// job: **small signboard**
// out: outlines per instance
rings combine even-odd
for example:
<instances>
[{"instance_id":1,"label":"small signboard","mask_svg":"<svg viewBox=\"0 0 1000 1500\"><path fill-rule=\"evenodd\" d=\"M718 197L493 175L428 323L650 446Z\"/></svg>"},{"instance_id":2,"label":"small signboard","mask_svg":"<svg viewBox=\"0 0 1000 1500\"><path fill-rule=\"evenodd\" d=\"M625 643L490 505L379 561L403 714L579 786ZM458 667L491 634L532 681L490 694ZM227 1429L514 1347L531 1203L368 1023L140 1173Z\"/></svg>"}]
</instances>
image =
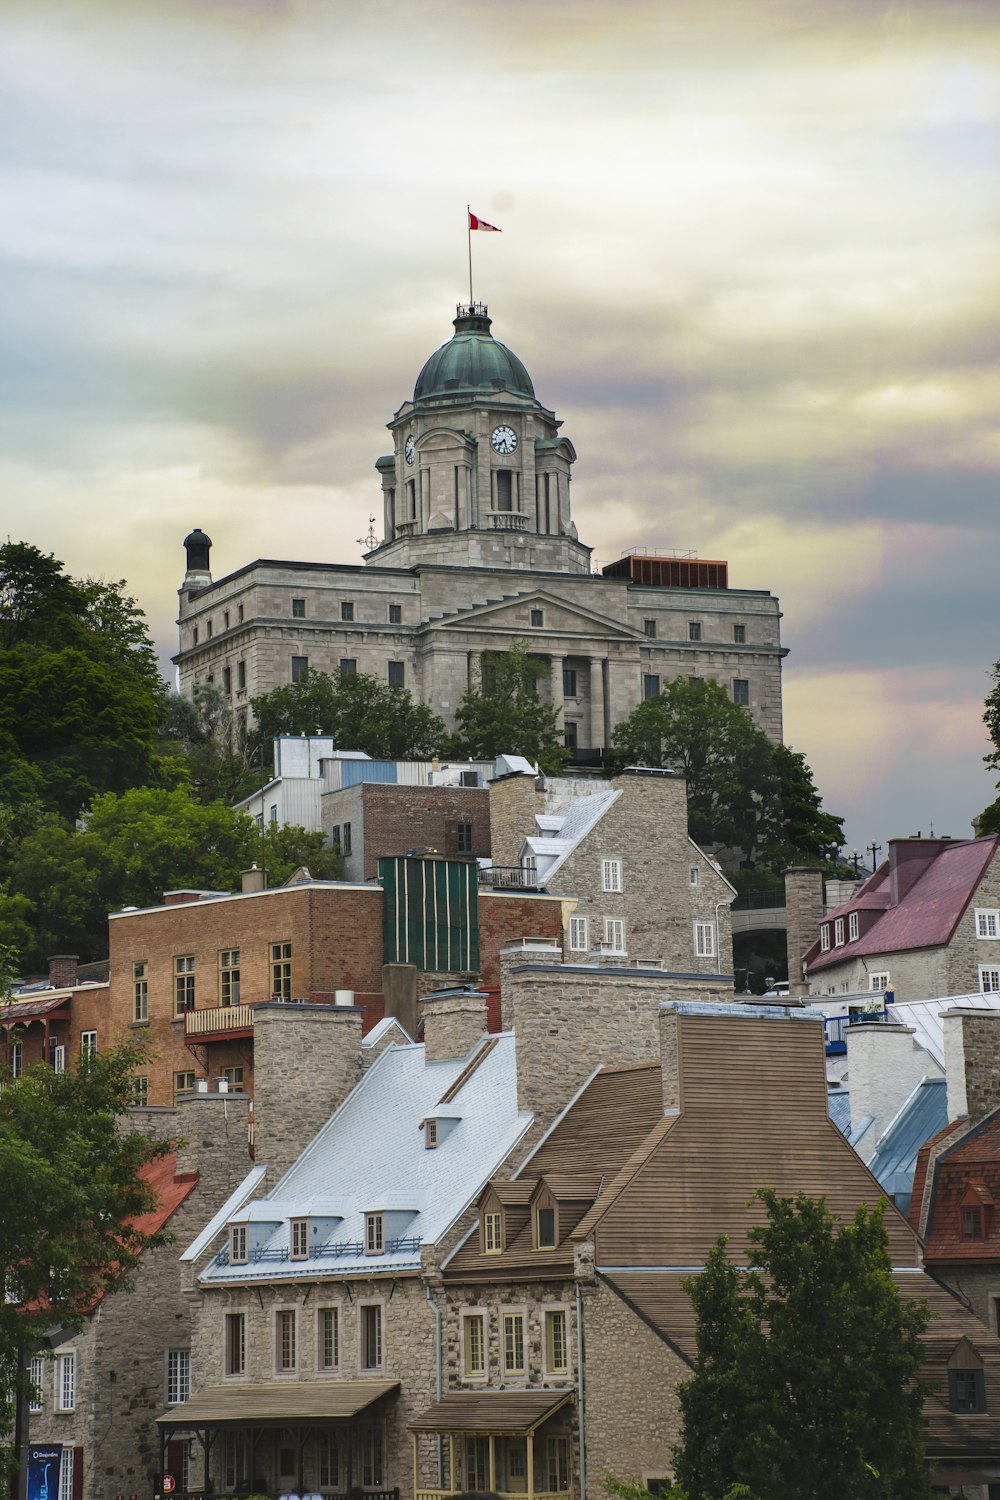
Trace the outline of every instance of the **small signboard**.
<instances>
[{"instance_id":1,"label":"small signboard","mask_svg":"<svg viewBox=\"0 0 1000 1500\"><path fill-rule=\"evenodd\" d=\"M176 1484L175 1477L169 1473L165 1473L163 1477L162 1486L162 1490L164 1494L170 1494L175 1490Z\"/></svg>"}]
</instances>

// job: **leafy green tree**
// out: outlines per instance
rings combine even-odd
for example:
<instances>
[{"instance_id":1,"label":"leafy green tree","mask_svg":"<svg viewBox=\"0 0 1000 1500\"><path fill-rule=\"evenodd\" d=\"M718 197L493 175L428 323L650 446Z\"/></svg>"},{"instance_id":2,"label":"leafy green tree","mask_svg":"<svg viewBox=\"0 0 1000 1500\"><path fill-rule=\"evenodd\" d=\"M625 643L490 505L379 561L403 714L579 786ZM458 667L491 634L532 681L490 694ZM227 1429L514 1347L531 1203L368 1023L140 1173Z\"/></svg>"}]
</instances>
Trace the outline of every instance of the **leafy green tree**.
<instances>
[{"instance_id":1,"label":"leafy green tree","mask_svg":"<svg viewBox=\"0 0 1000 1500\"><path fill-rule=\"evenodd\" d=\"M16 807L20 789L28 781L41 808L73 817L97 792L123 789L158 778L153 746L165 692L141 611L125 590L124 582L73 581L58 560L23 542L0 545L0 803Z\"/></svg>"},{"instance_id":2,"label":"leafy green tree","mask_svg":"<svg viewBox=\"0 0 1000 1500\"><path fill-rule=\"evenodd\" d=\"M738 1268L729 1258L724 1237L711 1251L703 1273L685 1282L697 1316L695 1375L680 1391L684 1435L675 1456L677 1480L692 1500L721 1500L732 1484L746 1484L753 1495L794 1500L925 1500L931 1491L922 1446L921 1336L929 1320L925 1304L904 1301L893 1282L882 1205L871 1211L862 1205L850 1223L837 1223L823 1202L801 1194L789 1200L766 1188L757 1194L767 1220L748 1234L751 1269Z\"/></svg>"},{"instance_id":3,"label":"leafy green tree","mask_svg":"<svg viewBox=\"0 0 1000 1500\"><path fill-rule=\"evenodd\" d=\"M771 745L771 759L778 778L778 792L781 808L781 827L774 844L767 854L771 864L787 864L799 859L813 858L826 862L836 862L839 850L844 845L843 818L825 812L810 769L803 754L783 745Z\"/></svg>"},{"instance_id":4,"label":"leafy green tree","mask_svg":"<svg viewBox=\"0 0 1000 1500\"><path fill-rule=\"evenodd\" d=\"M164 1242L164 1235L148 1235L136 1227L136 1220L155 1206L155 1195L140 1174L143 1165L165 1154L170 1145L121 1128L124 1114L133 1101L133 1074L143 1055L136 1047L126 1046L81 1058L75 1071L58 1072L41 1063L15 1081L4 1077L0 1101L0 1261L4 1274L6 1296L0 1303L0 1434L11 1434L14 1393L30 1394L24 1368L26 1355L41 1335L58 1324L77 1328L96 1301L109 1291L127 1290L144 1249ZM9 1472L15 1460L10 1443L0 1441L0 1466Z\"/></svg>"},{"instance_id":5,"label":"leafy green tree","mask_svg":"<svg viewBox=\"0 0 1000 1500\"><path fill-rule=\"evenodd\" d=\"M255 764L271 764L273 740L278 735L330 735L338 749L360 750L377 759L427 759L441 749L445 733L443 721L425 705L417 702L405 687L389 685L368 674L338 672L332 675L309 669L300 680L251 699L255 727L251 733L251 751Z\"/></svg>"},{"instance_id":6,"label":"leafy green tree","mask_svg":"<svg viewBox=\"0 0 1000 1500\"><path fill-rule=\"evenodd\" d=\"M216 683L202 683L195 686L190 697L172 692L167 699L160 731L159 754L163 779L168 785L187 787L193 798L203 804L218 800L230 803L240 800L261 783L262 770L252 768L246 737L238 735L225 694Z\"/></svg>"},{"instance_id":7,"label":"leafy green tree","mask_svg":"<svg viewBox=\"0 0 1000 1500\"><path fill-rule=\"evenodd\" d=\"M220 802L200 804L183 789L146 787L96 798L81 828L48 813L20 843L13 858L10 886L30 907L9 913L30 923L33 942L18 955L25 967L41 967L48 953L69 950L93 957L107 951L106 913L127 906L159 905L165 890L187 887L221 890L239 890L242 871L254 863L267 866L271 885L281 884L299 865L306 865L315 879L338 879L342 868L338 852L323 847L323 835L292 827L261 831L252 819Z\"/></svg>"},{"instance_id":8,"label":"leafy green tree","mask_svg":"<svg viewBox=\"0 0 1000 1500\"><path fill-rule=\"evenodd\" d=\"M994 748L983 758L986 765L992 772L1000 772L1000 659L991 668L990 675L994 685L985 700L983 718ZM983 811L978 820L978 830L981 835L1000 833L1000 796ZM996 787L1000 791L1000 779Z\"/></svg>"},{"instance_id":9,"label":"leafy green tree","mask_svg":"<svg viewBox=\"0 0 1000 1500\"><path fill-rule=\"evenodd\" d=\"M465 692L456 713L456 730L447 748L450 755L489 760L503 753L520 755L538 764L543 773L554 774L563 768L570 758L559 727L557 709L540 701L538 694L538 681L549 673L549 663L531 655L526 642L517 642L504 652L484 652L481 659L480 682Z\"/></svg>"}]
</instances>

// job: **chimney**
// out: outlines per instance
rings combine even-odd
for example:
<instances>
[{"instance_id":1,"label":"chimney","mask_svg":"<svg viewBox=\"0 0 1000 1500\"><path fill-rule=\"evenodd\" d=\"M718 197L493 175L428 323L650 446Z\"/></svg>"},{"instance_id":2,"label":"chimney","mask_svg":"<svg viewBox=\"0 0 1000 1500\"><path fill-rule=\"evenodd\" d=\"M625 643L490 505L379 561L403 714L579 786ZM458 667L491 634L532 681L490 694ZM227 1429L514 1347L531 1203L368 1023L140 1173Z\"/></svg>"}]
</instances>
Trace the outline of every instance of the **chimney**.
<instances>
[{"instance_id":1,"label":"chimney","mask_svg":"<svg viewBox=\"0 0 1000 1500\"><path fill-rule=\"evenodd\" d=\"M804 974L802 960L806 951L817 938L824 913L823 874L821 870L806 866L790 867L785 873L786 934L789 993L795 995L808 994L808 985Z\"/></svg>"},{"instance_id":2,"label":"chimney","mask_svg":"<svg viewBox=\"0 0 1000 1500\"><path fill-rule=\"evenodd\" d=\"M51 987L57 989L77 986L78 980L78 955L72 954L56 954L48 957L48 977Z\"/></svg>"},{"instance_id":3,"label":"chimney","mask_svg":"<svg viewBox=\"0 0 1000 1500\"><path fill-rule=\"evenodd\" d=\"M242 872L242 893L248 893L262 891L267 888L267 871L254 864L250 869Z\"/></svg>"},{"instance_id":4,"label":"chimney","mask_svg":"<svg viewBox=\"0 0 1000 1500\"><path fill-rule=\"evenodd\" d=\"M888 847L890 894L890 906L898 905L942 848L950 839L922 838L919 834L911 838L889 840Z\"/></svg>"},{"instance_id":5,"label":"chimney","mask_svg":"<svg viewBox=\"0 0 1000 1500\"><path fill-rule=\"evenodd\" d=\"M417 986L417 970L414 964L391 963L382 965L382 985L384 1001L383 1016L396 1018L410 1037L416 1038L418 1019Z\"/></svg>"},{"instance_id":6,"label":"chimney","mask_svg":"<svg viewBox=\"0 0 1000 1500\"><path fill-rule=\"evenodd\" d=\"M479 991L444 991L426 996L423 1003L425 1058L426 1062L464 1058L487 1032L487 997Z\"/></svg>"},{"instance_id":7,"label":"chimney","mask_svg":"<svg viewBox=\"0 0 1000 1500\"><path fill-rule=\"evenodd\" d=\"M870 1160L883 1133L902 1105L926 1075L940 1076L940 1070L930 1054L914 1044L915 1029L905 1026L874 1021L844 1027L847 1050L847 1073L850 1095L851 1125L855 1130L864 1116L872 1116L872 1123L855 1149L866 1163Z\"/></svg>"},{"instance_id":8,"label":"chimney","mask_svg":"<svg viewBox=\"0 0 1000 1500\"><path fill-rule=\"evenodd\" d=\"M956 1007L941 1014L947 1087L948 1120L953 1121L965 1115L973 1125L1000 1106L1000 1012L986 1009Z\"/></svg>"},{"instance_id":9,"label":"chimney","mask_svg":"<svg viewBox=\"0 0 1000 1500\"><path fill-rule=\"evenodd\" d=\"M254 1089L255 1159L266 1166L271 1186L287 1171L361 1078L362 1009L352 1006L320 1004L290 1005L271 1002L254 1007Z\"/></svg>"},{"instance_id":10,"label":"chimney","mask_svg":"<svg viewBox=\"0 0 1000 1500\"><path fill-rule=\"evenodd\" d=\"M539 789L537 778L533 775L521 773L503 776L489 783L490 844L492 861L495 866L509 868L519 865L524 838L536 833L535 814L544 811L544 795Z\"/></svg>"},{"instance_id":11,"label":"chimney","mask_svg":"<svg viewBox=\"0 0 1000 1500\"><path fill-rule=\"evenodd\" d=\"M246 1094L197 1091L178 1100L177 1111L178 1129L181 1140L177 1148L177 1172L198 1172L206 1221L243 1180L250 1169L248 1130L250 1102Z\"/></svg>"},{"instance_id":12,"label":"chimney","mask_svg":"<svg viewBox=\"0 0 1000 1500\"><path fill-rule=\"evenodd\" d=\"M538 965L557 965L563 963L563 952L561 947L554 939L542 938L523 938L499 952L499 964L501 1007L501 1027L505 1032L514 1028L511 988L511 972L514 967L525 964Z\"/></svg>"},{"instance_id":13,"label":"chimney","mask_svg":"<svg viewBox=\"0 0 1000 1500\"><path fill-rule=\"evenodd\" d=\"M680 1113L680 1082L678 1036L678 1014L676 1002L666 1001L659 1006L659 1035L663 1108L664 1115Z\"/></svg>"}]
</instances>

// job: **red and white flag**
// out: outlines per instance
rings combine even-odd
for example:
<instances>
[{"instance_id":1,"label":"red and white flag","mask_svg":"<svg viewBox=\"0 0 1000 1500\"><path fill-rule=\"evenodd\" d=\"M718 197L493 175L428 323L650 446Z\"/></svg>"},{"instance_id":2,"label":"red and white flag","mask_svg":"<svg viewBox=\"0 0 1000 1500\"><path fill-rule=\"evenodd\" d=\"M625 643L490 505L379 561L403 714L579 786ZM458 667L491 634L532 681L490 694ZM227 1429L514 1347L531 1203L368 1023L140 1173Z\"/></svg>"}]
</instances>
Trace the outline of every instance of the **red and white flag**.
<instances>
[{"instance_id":1,"label":"red and white flag","mask_svg":"<svg viewBox=\"0 0 1000 1500\"><path fill-rule=\"evenodd\" d=\"M469 231L475 230L493 232L502 232L499 228L479 218L469 211Z\"/></svg>"}]
</instances>

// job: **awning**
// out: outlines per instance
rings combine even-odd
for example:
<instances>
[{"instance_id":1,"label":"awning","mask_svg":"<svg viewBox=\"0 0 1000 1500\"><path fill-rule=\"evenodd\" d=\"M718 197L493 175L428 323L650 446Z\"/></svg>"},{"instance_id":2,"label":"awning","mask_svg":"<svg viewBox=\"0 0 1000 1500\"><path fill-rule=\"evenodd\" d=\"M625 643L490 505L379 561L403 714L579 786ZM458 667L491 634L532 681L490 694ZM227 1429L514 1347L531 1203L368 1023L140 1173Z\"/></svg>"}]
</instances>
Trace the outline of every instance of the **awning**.
<instances>
[{"instance_id":1,"label":"awning","mask_svg":"<svg viewBox=\"0 0 1000 1500\"><path fill-rule=\"evenodd\" d=\"M15 1001L0 1006L0 1026L19 1024L35 1019L68 1019L70 1015L70 997L63 994L55 997Z\"/></svg>"},{"instance_id":2,"label":"awning","mask_svg":"<svg viewBox=\"0 0 1000 1500\"><path fill-rule=\"evenodd\" d=\"M399 1381L331 1381L320 1382L275 1382L264 1385L237 1384L205 1388L183 1404L173 1407L156 1420L161 1428L201 1428L226 1425L293 1425L299 1422L344 1420L357 1416L382 1398L398 1391Z\"/></svg>"},{"instance_id":3,"label":"awning","mask_svg":"<svg viewBox=\"0 0 1000 1500\"><path fill-rule=\"evenodd\" d=\"M484 1435L524 1436L532 1433L560 1408L572 1400L574 1389L554 1389L539 1391L514 1391L451 1392L409 1423L410 1431L428 1433L462 1433Z\"/></svg>"}]
</instances>

